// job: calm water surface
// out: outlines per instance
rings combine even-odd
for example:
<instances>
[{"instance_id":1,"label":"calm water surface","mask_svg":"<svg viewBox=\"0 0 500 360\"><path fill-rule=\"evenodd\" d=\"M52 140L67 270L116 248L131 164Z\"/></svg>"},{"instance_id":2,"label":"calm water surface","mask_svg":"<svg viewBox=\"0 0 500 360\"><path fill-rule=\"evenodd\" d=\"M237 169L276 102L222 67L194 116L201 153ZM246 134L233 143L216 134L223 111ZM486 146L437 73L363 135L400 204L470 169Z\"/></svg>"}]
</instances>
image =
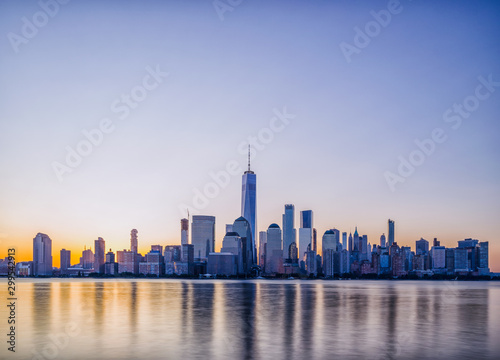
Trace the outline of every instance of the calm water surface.
<instances>
[{"instance_id":1,"label":"calm water surface","mask_svg":"<svg viewBox=\"0 0 500 360\"><path fill-rule=\"evenodd\" d=\"M15 355L7 351L5 334L0 351L0 358L29 359L314 359L500 359L500 282L350 281L330 281L266 280L244 281L200 280L112 280L17 279L17 342ZM7 308L2 305L0 313L2 335L7 331ZM0 297L6 302L6 284L0 290Z\"/></svg>"}]
</instances>

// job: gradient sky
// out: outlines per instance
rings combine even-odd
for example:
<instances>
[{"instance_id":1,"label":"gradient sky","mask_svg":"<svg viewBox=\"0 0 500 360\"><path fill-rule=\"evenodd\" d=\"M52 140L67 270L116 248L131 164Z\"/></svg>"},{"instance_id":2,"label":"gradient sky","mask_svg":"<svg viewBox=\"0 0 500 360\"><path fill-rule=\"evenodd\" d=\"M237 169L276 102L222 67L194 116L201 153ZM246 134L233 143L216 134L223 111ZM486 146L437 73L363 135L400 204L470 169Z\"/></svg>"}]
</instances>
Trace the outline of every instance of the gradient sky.
<instances>
[{"instance_id":1,"label":"gradient sky","mask_svg":"<svg viewBox=\"0 0 500 360\"><path fill-rule=\"evenodd\" d=\"M348 63L339 46L342 42L353 44L355 26L363 29L373 18L370 12L387 9L387 1L244 1L220 18L211 1L70 1L16 53L9 42L8 33L22 34L23 17L30 19L41 9L36 1L0 1L0 97L0 251L16 246L19 261L32 259L32 240L38 231L47 233L53 241L54 266L59 266L59 249L72 249L72 262L77 262L84 245L91 247L99 235L113 251L129 248L130 229L139 229L139 251L146 253L151 244L180 244L180 203L192 206L193 188L202 189L211 179L208 173L223 170L231 159L246 167L246 158L236 148L249 137L269 125L274 109L285 109L296 118L255 156L251 165L257 176L257 227L264 231L273 221L280 225L284 204L295 203L297 228L300 210L313 209L319 236L332 226L348 232L356 227L374 244L387 229L387 218L396 220L396 242L414 247L416 240L438 238L444 246L455 247L456 241L470 237L490 242L490 269L500 272L500 188L499 142L500 86L455 130L442 118L445 111L474 93L480 76L500 81L500 3L493 1L400 1L402 11ZM60 183L51 167L54 161L64 163L67 145L73 148L83 139L82 130L96 128L102 118L112 118L116 129ZM413 140L428 138L435 128L443 128L448 138L392 193L383 172L397 172L398 161L417 148ZM237 175L199 214L216 215L216 246L220 248L225 226L240 215L241 175ZM111 111L110 105L143 81L147 67L157 67L170 74L124 121Z\"/></svg>"}]
</instances>

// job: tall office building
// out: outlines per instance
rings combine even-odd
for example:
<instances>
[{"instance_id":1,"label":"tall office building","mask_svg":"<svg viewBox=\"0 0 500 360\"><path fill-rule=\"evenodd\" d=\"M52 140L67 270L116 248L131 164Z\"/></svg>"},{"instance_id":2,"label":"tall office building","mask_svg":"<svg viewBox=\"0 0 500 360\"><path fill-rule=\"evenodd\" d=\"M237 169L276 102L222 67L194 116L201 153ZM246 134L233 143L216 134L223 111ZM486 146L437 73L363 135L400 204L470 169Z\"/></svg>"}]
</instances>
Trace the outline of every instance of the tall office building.
<instances>
[{"instance_id":1,"label":"tall office building","mask_svg":"<svg viewBox=\"0 0 500 360\"><path fill-rule=\"evenodd\" d=\"M462 272L464 273L469 271L470 269L468 263L468 250L465 248L458 247L454 249L454 271L457 272Z\"/></svg>"},{"instance_id":2,"label":"tall office building","mask_svg":"<svg viewBox=\"0 0 500 360\"><path fill-rule=\"evenodd\" d=\"M385 234L382 234L380 238L380 245L381 247L385 247L386 245L386 239Z\"/></svg>"},{"instance_id":3,"label":"tall office building","mask_svg":"<svg viewBox=\"0 0 500 360\"><path fill-rule=\"evenodd\" d=\"M233 232L238 234L241 239L241 242L243 250L242 256L243 266L243 271L247 273L251 273L252 266L256 264L256 260L254 256L254 245L255 243L252 237L251 224L243 217L239 217L233 224Z\"/></svg>"},{"instance_id":4,"label":"tall office building","mask_svg":"<svg viewBox=\"0 0 500 360\"><path fill-rule=\"evenodd\" d=\"M392 246L395 241L395 225L394 220L389 219L388 222L388 247Z\"/></svg>"},{"instance_id":5,"label":"tall office building","mask_svg":"<svg viewBox=\"0 0 500 360\"><path fill-rule=\"evenodd\" d=\"M260 231L259 234L259 264L262 269L264 269L265 263L266 250L267 238L267 232L265 231Z\"/></svg>"},{"instance_id":6,"label":"tall office building","mask_svg":"<svg viewBox=\"0 0 500 360\"><path fill-rule=\"evenodd\" d=\"M313 245L312 243L312 239L313 235L312 228L300 228L299 231L299 252L298 257L299 263L304 262L302 267L301 268L305 269L305 259L307 251L312 249Z\"/></svg>"},{"instance_id":7,"label":"tall office building","mask_svg":"<svg viewBox=\"0 0 500 360\"><path fill-rule=\"evenodd\" d=\"M353 251L357 251L359 252L361 250L359 244L360 241L359 236L357 229L357 225L355 228L355 231L353 235Z\"/></svg>"},{"instance_id":8,"label":"tall office building","mask_svg":"<svg viewBox=\"0 0 500 360\"><path fill-rule=\"evenodd\" d=\"M82 250L82 256L80 259L80 265L81 265L83 269L92 269L94 266L94 255L91 249L87 249L85 248L83 252Z\"/></svg>"},{"instance_id":9,"label":"tall office building","mask_svg":"<svg viewBox=\"0 0 500 360\"><path fill-rule=\"evenodd\" d=\"M256 245L255 247L256 231L256 176L254 172L250 168L250 147L249 145L248 162L248 170L243 174L242 179L242 191L241 212L241 216L249 222L252 236L252 241L251 245L252 251L252 263L257 263Z\"/></svg>"},{"instance_id":10,"label":"tall office building","mask_svg":"<svg viewBox=\"0 0 500 360\"><path fill-rule=\"evenodd\" d=\"M108 253L106 253L105 258L105 262L108 263L114 263L115 261L115 255L110 248Z\"/></svg>"},{"instance_id":11,"label":"tall office building","mask_svg":"<svg viewBox=\"0 0 500 360\"><path fill-rule=\"evenodd\" d=\"M181 245L184 245L189 244L189 220L184 218L182 219L181 220Z\"/></svg>"},{"instance_id":12,"label":"tall office building","mask_svg":"<svg viewBox=\"0 0 500 360\"><path fill-rule=\"evenodd\" d=\"M325 232L322 238L322 251L323 257L326 252L326 250L331 250L336 251L337 244L337 240L336 235L334 231L330 229Z\"/></svg>"},{"instance_id":13,"label":"tall office building","mask_svg":"<svg viewBox=\"0 0 500 360\"><path fill-rule=\"evenodd\" d=\"M350 252L354 251L354 241L352 235L352 233L349 234L348 243L348 251Z\"/></svg>"},{"instance_id":14,"label":"tall office building","mask_svg":"<svg viewBox=\"0 0 500 360\"><path fill-rule=\"evenodd\" d=\"M297 259L297 255L294 250L296 249L296 231L294 227L294 204L285 204L285 212L283 215L283 258L284 262L289 263L293 263L293 259Z\"/></svg>"},{"instance_id":15,"label":"tall office building","mask_svg":"<svg viewBox=\"0 0 500 360\"><path fill-rule=\"evenodd\" d=\"M371 250L368 245L368 242L367 235L362 235L360 238L360 251L362 255L361 258L361 260L368 260L369 258L370 250Z\"/></svg>"},{"instance_id":16,"label":"tall office building","mask_svg":"<svg viewBox=\"0 0 500 360\"><path fill-rule=\"evenodd\" d=\"M342 235L342 249L344 250L348 250L347 233L348 232L343 232Z\"/></svg>"},{"instance_id":17,"label":"tall office building","mask_svg":"<svg viewBox=\"0 0 500 360\"><path fill-rule=\"evenodd\" d=\"M237 232L228 232L224 237L221 250L220 254L221 253L232 254L234 257L230 262L234 263L236 267L236 271L235 274L240 273L245 273L243 258L243 252L244 246L242 246L242 239Z\"/></svg>"},{"instance_id":18,"label":"tall office building","mask_svg":"<svg viewBox=\"0 0 500 360\"><path fill-rule=\"evenodd\" d=\"M332 229L331 229L335 235L335 246L334 250L337 251L341 250L340 249L340 231L338 229L334 228Z\"/></svg>"},{"instance_id":19,"label":"tall office building","mask_svg":"<svg viewBox=\"0 0 500 360\"><path fill-rule=\"evenodd\" d=\"M431 255L432 263L432 268L433 270L437 270L442 269L444 272L446 268L446 248L443 246L433 246L430 251Z\"/></svg>"},{"instance_id":20,"label":"tall office building","mask_svg":"<svg viewBox=\"0 0 500 360\"><path fill-rule=\"evenodd\" d=\"M489 247L489 242L487 241L485 242L480 242L479 244L478 263L477 265L479 269L483 269L484 271L489 272L489 253L488 255Z\"/></svg>"},{"instance_id":21,"label":"tall office building","mask_svg":"<svg viewBox=\"0 0 500 360\"><path fill-rule=\"evenodd\" d=\"M137 229L132 229L131 232L131 245L130 250L135 253L139 252L138 251L138 235L137 237L138 232Z\"/></svg>"},{"instance_id":22,"label":"tall office building","mask_svg":"<svg viewBox=\"0 0 500 360\"><path fill-rule=\"evenodd\" d=\"M104 273L105 255L105 241L100 237L95 241L94 266L94 272L99 273Z\"/></svg>"},{"instance_id":23,"label":"tall office building","mask_svg":"<svg viewBox=\"0 0 500 360\"><path fill-rule=\"evenodd\" d=\"M67 270L71 265L71 250L61 249L60 254L60 273L63 275L67 274Z\"/></svg>"},{"instance_id":24,"label":"tall office building","mask_svg":"<svg viewBox=\"0 0 500 360\"><path fill-rule=\"evenodd\" d=\"M191 232L192 230L192 237L191 241L194 246L194 258L200 260L207 260L209 252L214 252L215 242L215 216L197 215L192 216Z\"/></svg>"},{"instance_id":25,"label":"tall office building","mask_svg":"<svg viewBox=\"0 0 500 360\"><path fill-rule=\"evenodd\" d=\"M313 211L311 210L305 210L300 212L300 228L313 228Z\"/></svg>"},{"instance_id":26,"label":"tall office building","mask_svg":"<svg viewBox=\"0 0 500 360\"><path fill-rule=\"evenodd\" d=\"M421 239L416 241L416 255L428 255L429 251L429 242L426 240L422 238Z\"/></svg>"},{"instance_id":27,"label":"tall office building","mask_svg":"<svg viewBox=\"0 0 500 360\"><path fill-rule=\"evenodd\" d=\"M139 257L136 252L125 250L121 251L117 251L117 257L118 267L119 273L126 273L137 274L139 270Z\"/></svg>"},{"instance_id":28,"label":"tall office building","mask_svg":"<svg viewBox=\"0 0 500 360\"><path fill-rule=\"evenodd\" d=\"M117 275L119 272L119 265L115 260L115 255L110 248L109 251L106 255L105 257L104 272L106 275Z\"/></svg>"},{"instance_id":29,"label":"tall office building","mask_svg":"<svg viewBox=\"0 0 500 360\"><path fill-rule=\"evenodd\" d=\"M33 276L52 276L52 242L48 235L42 233L38 233L33 240Z\"/></svg>"},{"instance_id":30,"label":"tall office building","mask_svg":"<svg viewBox=\"0 0 500 360\"><path fill-rule=\"evenodd\" d=\"M163 255L157 250L152 250L146 254L144 258L144 261L139 263L139 273L145 275L152 275L159 276L164 275L165 271L165 265Z\"/></svg>"},{"instance_id":31,"label":"tall office building","mask_svg":"<svg viewBox=\"0 0 500 360\"><path fill-rule=\"evenodd\" d=\"M316 252L318 251L317 246L317 229L315 228L313 228L313 233L312 246L311 250L315 251Z\"/></svg>"},{"instance_id":32,"label":"tall office building","mask_svg":"<svg viewBox=\"0 0 500 360\"><path fill-rule=\"evenodd\" d=\"M269 226L267 233L266 257L265 272L267 273L282 273L283 269L282 233L280 227L274 223Z\"/></svg>"},{"instance_id":33,"label":"tall office building","mask_svg":"<svg viewBox=\"0 0 500 360\"><path fill-rule=\"evenodd\" d=\"M302 261L304 265L300 267L305 271L306 263L305 265L306 253L307 251L312 249L313 225L313 214L312 210L306 210L300 212L300 217L299 240L299 255L298 253L299 265Z\"/></svg>"}]
</instances>

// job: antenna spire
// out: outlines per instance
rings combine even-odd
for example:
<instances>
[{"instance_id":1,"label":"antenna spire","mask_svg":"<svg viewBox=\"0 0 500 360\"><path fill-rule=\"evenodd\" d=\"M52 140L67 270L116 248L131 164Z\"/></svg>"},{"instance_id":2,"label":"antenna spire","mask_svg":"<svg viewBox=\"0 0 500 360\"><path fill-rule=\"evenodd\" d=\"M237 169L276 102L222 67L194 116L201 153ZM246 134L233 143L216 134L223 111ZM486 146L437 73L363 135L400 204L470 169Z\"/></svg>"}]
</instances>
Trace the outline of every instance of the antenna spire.
<instances>
[{"instance_id":1,"label":"antenna spire","mask_svg":"<svg viewBox=\"0 0 500 360\"><path fill-rule=\"evenodd\" d=\"M249 143L248 150L248 169L249 173L251 171L250 168L250 145Z\"/></svg>"}]
</instances>

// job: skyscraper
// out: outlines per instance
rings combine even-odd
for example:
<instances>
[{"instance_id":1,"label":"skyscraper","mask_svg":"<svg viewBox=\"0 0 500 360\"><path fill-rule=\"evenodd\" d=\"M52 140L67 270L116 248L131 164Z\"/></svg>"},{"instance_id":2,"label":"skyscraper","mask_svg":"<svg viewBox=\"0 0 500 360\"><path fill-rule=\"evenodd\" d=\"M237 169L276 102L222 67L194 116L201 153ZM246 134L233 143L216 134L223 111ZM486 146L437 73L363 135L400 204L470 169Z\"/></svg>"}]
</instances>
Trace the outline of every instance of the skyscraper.
<instances>
[{"instance_id":1,"label":"skyscraper","mask_svg":"<svg viewBox=\"0 0 500 360\"><path fill-rule=\"evenodd\" d=\"M330 229L325 232L322 238L322 252L324 255L327 249L331 250L336 251L337 242L336 235L334 231Z\"/></svg>"},{"instance_id":2,"label":"skyscraper","mask_svg":"<svg viewBox=\"0 0 500 360\"><path fill-rule=\"evenodd\" d=\"M395 241L395 227L394 220L389 219L388 222L388 247L392 246Z\"/></svg>"},{"instance_id":3,"label":"skyscraper","mask_svg":"<svg viewBox=\"0 0 500 360\"><path fill-rule=\"evenodd\" d=\"M430 253L431 253L432 265L432 269L435 270L442 269L444 273L445 272L446 266L446 248L443 246L438 246L438 245L432 247Z\"/></svg>"},{"instance_id":4,"label":"skyscraper","mask_svg":"<svg viewBox=\"0 0 500 360\"><path fill-rule=\"evenodd\" d=\"M359 251L361 250L359 244L359 235L357 230L357 226L356 225L355 231L353 235L353 251Z\"/></svg>"},{"instance_id":5,"label":"skyscraper","mask_svg":"<svg viewBox=\"0 0 500 360\"><path fill-rule=\"evenodd\" d=\"M385 234L382 234L380 238L380 245L381 247L385 247L386 245L386 239Z\"/></svg>"},{"instance_id":6,"label":"skyscraper","mask_svg":"<svg viewBox=\"0 0 500 360\"><path fill-rule=\"evenodd\" d=\"M342 246L343 250L348 250L347 233L348 232L343 232L342 235Z\"/></svg>"},{"instance_id":7,"label":"skyscraper","mask_svg":"<svg viewBox=\"0 0 500 360\"><path fill-rule=\"evenodd\" d=\"M189 244L189 220L184 218L182 219L181 220L181 245L184 245Z\"/></svg>"},{"instance_id":8,"label":"skyscraper","mask_svg":"<svg viewBox=\"0 0 500 360\"><path fill-rule=\"evenodd\" d=\"M236 273L245 273L244 267L243 256L243 252L242 239L238 233L234 232L228 232L224 237L221 250L221 253L229 253L235 256L234 263L237 264L236 268Z\"/></svg>"},{"instance_id":9,"label":"skyscraper","mask_svg":"<svg viewBox=\"0 0 500 360\"><path fill-rule=\"evenodd\" d=\"M316 252L318 251L317 246L317 232L316 228L313 228L313 233L312 246L311 250L315 251Z\"/></svg>"},{"instance_id":10,"label":"skyscraper","mask_svg":"<svg viewBox=\"0 0 500 360\"><path fill-rule=\"evenodd\" d=\"M489 253L488 255L489 249L489 242L487 241L485 242L480 242L479 245L479 251L478 268L483 270L487 273L489 273Z\"/></svg>"},{"instance_id":11,"label":"skyscraper","mask_svg":"<svg viewBox=\"0 0 500 360\"><path fill-rule=\"evenodd\" d=\"M243 174L242 179L242 191L241 212L241 216L245 218L249 222L252 235L252 241L251 245L253 258L252 263L256 263L256 249L255 245L256 233L256 176L254 172L250 168L250 147L249 145L248 162L248 170Z\"/></svg>"},{"instance_id":12,"label":"skyscraper","mask_svg":"<svg viewBox=\"0 0 500 360\"><path fill-rule=\"evenodd\" d=\"M132 229L131 232L131 246L130 248L132 252L137 253L138 251L138 239L137 235L138 233L137 229Z\"/></svg>"},{"instance_id":13,"label":"skyscraper","mask_svg":"<svg viewBox=\"0 0 500 360\"><path fill-rule=\"evenodd\" d=\"M361 260L368 260L370 252L371 249L369 248L368 243L367 235L362 235L360 238L360 251L362 255L361 256Z\"/></svg>"},{"instance_id":14,"label":"skyscraper","mask_svg":"<svg viewBox=\"0 0 500 360\"><path fill-rule=\"evenodd\" d=\"M94 266L94 255L91 249L84 249L83 253L82 251L82 256L80 259L80 265L85 269L92 269Z\"/></svg>"},{"instance_id":15,"label":"skyscraper","mask_svg":"<svg viewBox=\"0 0 500 360\"><path fill-rule=\"evenodd\" d=\"M104 266L104 273L108 275L117 275L119 272L119 266L117 262L115 262L115 255L110 248L108 253L106 253L105 260L106 260Z\"/></svg>"},{"instance_id":16,"label":"skyscraper","mask_svg":"<svg viewBox=\"0 0 500 360\"><path fill-rule=\"evenodd\" d=\"M265 263L266 250L267 238L267 232L265 231L260 231L259 234L259 265L260 265L262 269L264 269Z\"/></svg>"},{"instance_id":17,"label":"skyscraper","mask_svg":"<svg viewBox=\"0 0 500 360\"><path fill-rule=\"evenodd\" d=\"M60 254L60 272L62 275L67 274L67 270L71 265L71 250L61 249Z\"/></svg>"},{"instance_id":18,"label":"skyscraper","mask_svg":"<svg viewBox=\"0 0 500 360\"><path fill-rule=\"evenodd\" d=\"M33 240L33 276L52 276L52 242L48 235L42 233L38 233Z\"/></svg>"},{"instance_id":19,"label":"skyscraper","mask_svg":"<svg viewBox=\"0 0 500 360\"><path fill-rule=\"evenodd\" d=\"M294 259L297 259L297 254L293 252L296 247L296 231L294 227L294 204L285 204L285 212L283 215L283 258L284 262L288 263L292 263Z\"/></svg>"},{"instance_id":20,"label":"skyscraper","mask_svg":"<svg viewBox=\"0 0 500 360\"><path fill-rule=\"evenodd\" d=\"M281 273L283 268L282 247L282 233L280 227L274 223L269 226L267 233L266 259L265 270L266 273Z\"/></svg>"},{"instance_id":21,"label":"skyscraper","mask_svg":"<svg viewBox=\"0 0 500 360\"><path fill-rule=\"evenodd\" d=\"M100 236L95 242L94 264L94 272L99 273L104 273L105 255L105 242Z\"/></svg>"},{"instance_id":22,"label":"skyscraper","mask_svg":"<svg viewBox=\"0 0 500 360\"><path fill-rule=\"evenodd\" d=\"M312 210L305 210L300 212L300 227L303 228L313 228L313 214Z\"/></svg>"},{"instance_id":23,"label":"skyscraper","mask_svg":"<svg viewBox=\"0 0 500 360\"><path fill-rule=\"evenodd\" d=\"M340 231L338 229L334 228L332 229L331 229L335 235L335 245L334 250L336 251L340 250Z\"/></svg>"},{"instance_id":24,"label":"skyscraper","mask_svg":"<svg viewBox=\"0 0 500 360\"><path fill-rule=\"evenodd\" d=\"M312 237L313 233L311 228L300 228L299 231L299 252L298 257L299 265L301 269L305 270L305 257L308 250L308 249L312 249ZM303 262L302 266L301 262Z\"/></svg>"},{"instance_id":25,"label":"skyscraper","mask_svg":"<svg viewBox=\"0 0 500 360\"><path fill-rule=\"evenodd\" d=\"M214 252L215 242L215 216L197 215L192 216L192 243L194 246L194 258L200 260L207 260L209 252Z\"/></svg>"},{"instance_id":26,"label":"skyscraper","mask_svg":"<svg viewBox=\"0 0 500 360\"><path fill-rule=\"evenodd\" d=\"M298 253L299 264L304 261L302 268L305 272L305 258L307 250L312 250L313 244L312 245L313 230L312 232L313 224L313 214L312 210L306 210L300 212L300 224L301 226L299 230L299 255Z\"/></svg>"},{"instance_id":27,"label":"skyscraper","mask_svg":"<svg viewBox=\"0 0 500 360\"><path fill-rule=\"evenodd\" d=\"M135 252L126 250L125 249L122 251L117 251L117 257L118 267L119 273L126 273L137 274L139 269L139 256Z\"/></svg>"},{"instance_id":28,"label":"skyscraper","mask_svg":"<svg viewBox=\"0 0 500 360\"><path fill-rule=\"evenodd\" d=\"M429 251L429 242L426 240L422 238L421 239L416 241L416 255L428 255Z\"/></svg>"},{"instance_id":29,"label":"skyscraper","mask_svg":"<svg viewBox=\"0 0 500 360\"><path fill-rule=\"evenodd\" d=\"M243 249L242 257L243 263L243 269L245 273L250 273L253 265L256 264L256 259L254 256L254 245L255 243L252 237L251 226L249 222L243 217L239 217L233 224L232 230L240 236Z\"/></svg>"}]
</instances>

